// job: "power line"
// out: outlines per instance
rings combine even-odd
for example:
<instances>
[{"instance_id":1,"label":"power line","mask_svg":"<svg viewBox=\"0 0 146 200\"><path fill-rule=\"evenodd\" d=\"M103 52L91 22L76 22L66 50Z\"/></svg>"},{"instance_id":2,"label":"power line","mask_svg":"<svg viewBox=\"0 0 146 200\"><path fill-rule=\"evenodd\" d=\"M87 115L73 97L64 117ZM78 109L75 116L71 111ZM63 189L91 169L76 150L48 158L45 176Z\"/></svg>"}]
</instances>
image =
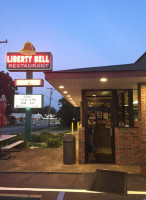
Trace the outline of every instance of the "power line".
<instances>
[{"instance_id":1,"label":"power line","mask_svg":"<svg viewBox=\"0 0 146 200\"><path fill-rule=\"evenodd\" d=\"M6 43L7 44L8 43L7 39L4 41L0 41L0 45L2 43Z\"/></svg>"}]
</instances>

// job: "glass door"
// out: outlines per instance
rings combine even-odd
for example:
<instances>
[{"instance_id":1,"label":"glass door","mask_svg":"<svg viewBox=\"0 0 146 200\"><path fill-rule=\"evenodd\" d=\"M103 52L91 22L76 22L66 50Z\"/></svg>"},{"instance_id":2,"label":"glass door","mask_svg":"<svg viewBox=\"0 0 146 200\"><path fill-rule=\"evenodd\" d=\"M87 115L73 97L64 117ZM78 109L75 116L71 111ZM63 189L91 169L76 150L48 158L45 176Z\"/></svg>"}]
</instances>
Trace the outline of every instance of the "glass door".
<instances>
[{"instance_id":1,"label":"glass door","mask_svg":"<svg viewBox=\"0 0 146 200\"><path fill-rule=\"evenodd\" d=\"M88 163L112 163L113 161L113 133L114 129L111 116L112 115L111 111L112 97L112 91L87 91L86 93L87 113L88 117L87 118L86 134L87 138L87 157Z\"/></svg>"}]
</instances>

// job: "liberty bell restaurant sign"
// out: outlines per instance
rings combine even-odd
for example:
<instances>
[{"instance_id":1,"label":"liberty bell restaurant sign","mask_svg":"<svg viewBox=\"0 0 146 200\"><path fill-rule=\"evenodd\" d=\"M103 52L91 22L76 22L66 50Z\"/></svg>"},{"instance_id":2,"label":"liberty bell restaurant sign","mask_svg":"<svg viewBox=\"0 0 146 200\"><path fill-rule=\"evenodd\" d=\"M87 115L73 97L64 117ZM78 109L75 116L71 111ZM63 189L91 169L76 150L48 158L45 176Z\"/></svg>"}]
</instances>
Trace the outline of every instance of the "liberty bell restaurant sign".
<instances>
[{"instance_id":1,"label":"liberty bell restaurant sign","mask_svg":"<svg viewBox=\"0 0 146 200\"><path fill-rule=\"evenodd\" d=\"M7 70L10 71L25 71L29 70L34 71L48 71L48 70L52 71L53 56L52 55L50 52L35 52L35 48L34 47L30 42L26 42L24 45L23 49L19 52L8 52L6 58Z\"/></svg>"},{"instance_id":2,"label":"liberty bell restaurant sign","mask_svg":"<svg viewBox=\"0 0 146 200\"><path fill-rule=\"evenodd\" d=\"M50 70L48 71L52 71L53 55L49 52L36 52L34 47L30 42L26 42L23 48L20 52L16 52L8 53L7 52L6 61L7 70L13 72L18 72L23 71L21 72L26 72L26 79L16 79L15 82L15 86L22 87L26 87L26 95L14 95L14 107L17 108L26 108L25 127L25 137L29 142L30 138L31 128L32 114L31 109L36 108L42 108L43 106L43 95L33 95L32 92L32 87L43 87L43 80L41 79L33 79L33 71L40 71L44 72Z\"/></svg>"}]
</instances>

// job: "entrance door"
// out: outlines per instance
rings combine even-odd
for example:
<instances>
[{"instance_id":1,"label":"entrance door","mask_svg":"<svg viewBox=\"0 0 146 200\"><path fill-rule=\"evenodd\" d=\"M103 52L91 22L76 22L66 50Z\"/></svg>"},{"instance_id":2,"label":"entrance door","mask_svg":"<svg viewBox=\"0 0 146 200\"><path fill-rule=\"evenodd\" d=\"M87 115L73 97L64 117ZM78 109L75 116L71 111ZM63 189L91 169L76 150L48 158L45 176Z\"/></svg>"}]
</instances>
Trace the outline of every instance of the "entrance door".
<instances>
[{"instance_id":1,"label":"entrance door","mask_svg":"<svg viewBox=\"0 0 146 200\"><path fill-rule=\"evenodd\" d=\"M112 100L112 91L88 91L90 92L86 92L87 106L87 115L88 115L86 124L86 132L87 140L86 147L88 154L87 152L87 157L88 163L113 163L114 153L113 141L114 129L112 119L113 119L111 110Z\"/></svg>"}]
</instances>

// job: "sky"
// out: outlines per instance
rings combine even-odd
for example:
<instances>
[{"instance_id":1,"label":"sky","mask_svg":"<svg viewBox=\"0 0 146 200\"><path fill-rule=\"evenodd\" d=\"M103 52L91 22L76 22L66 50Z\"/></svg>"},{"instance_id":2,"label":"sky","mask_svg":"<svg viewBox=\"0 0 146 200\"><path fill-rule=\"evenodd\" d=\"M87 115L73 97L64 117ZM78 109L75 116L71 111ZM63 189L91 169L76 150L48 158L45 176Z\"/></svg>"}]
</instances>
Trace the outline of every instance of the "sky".
<instances>
[{"instance_id":1,"label":"sky","mask_svg":"<svg viewBox=\"0 0 146 200\"><path fill-rule=\"evenodd\" d=\"M24 43L29 41L34 45L36 52L51 52L53 55L53 71L67 69L72 69L86 67L92 67L133 63L146 51L146 10L146 0L87 0L27 0L23 1L17 0L0 0L0 5L1 9L0 14L0 41L8 40L8 44L0 44L0 70L7 72L5 59L7 52L19 52L23 47ZM43 88L33 88L33 94L44 94L44 106L49 105L50 90L48 88L52 87L46 80ZM62 96L55 90L53 92L51 105L58 110L58 101ZM26 76L26 72L8 72L13 79L24 79ZM33 72L33 78L44 78L44 72ZM26 94L26 89L18 87L19 94Z\"/></svg>"}]
</instances>

